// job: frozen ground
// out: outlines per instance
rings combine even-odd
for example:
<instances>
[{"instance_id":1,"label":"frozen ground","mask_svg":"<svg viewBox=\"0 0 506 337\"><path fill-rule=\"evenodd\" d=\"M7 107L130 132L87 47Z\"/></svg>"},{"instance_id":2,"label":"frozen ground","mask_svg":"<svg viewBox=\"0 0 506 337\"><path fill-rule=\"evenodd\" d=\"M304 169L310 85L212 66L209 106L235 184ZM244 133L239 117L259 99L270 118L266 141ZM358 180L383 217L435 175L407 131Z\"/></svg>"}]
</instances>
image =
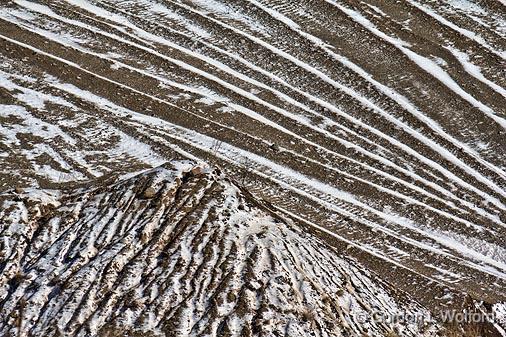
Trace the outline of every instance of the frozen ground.
<instances>
[{"instance_id":1,"label":"frozen ground","mask_svg":"<svg viewBox=\"0 0 506 337\"><path fill-rule=\"evenodd\" d=\"M431 310L466 305L469 298L489 304L506 303L506 80L505 5L499 1L283 1L220 1L130 1L108 0L29 1L3 1L0 12L0 190L10 194L13 188L72 189L92 181L99 185L179 157L218 166L258 198L268 201L278 213L304 226L305 231L347 255Z\"/></svg>"},{"instance_id":2,"label":"frozen ground","mask_svg":"<svg viewBox=\"0 0 506 337\"><path fill-rule=\"evenodd\" d=\"M273 213L269 206L260 204L218 172L198 171L186 162L172 162L154 170L108 185L62 192L49 191L42 195L27 189L20 193L16 202L5 201L1 214L7 225L3 229L3 253L12 257L4 266L0 283L5 285L0 291L2 306L1 335L34 336L71 335L75 336L106 335L114 330L119 335L145 332L147 336L264 335L306 336L310 331L319 336L362 335L386 335L393 332L407 336L434 336L438 328L433 325L392 323L373 319L375 314L428 316L428 310L367 272L357 263L344 258L327 244Z\"/></svg>"}]
</instances>

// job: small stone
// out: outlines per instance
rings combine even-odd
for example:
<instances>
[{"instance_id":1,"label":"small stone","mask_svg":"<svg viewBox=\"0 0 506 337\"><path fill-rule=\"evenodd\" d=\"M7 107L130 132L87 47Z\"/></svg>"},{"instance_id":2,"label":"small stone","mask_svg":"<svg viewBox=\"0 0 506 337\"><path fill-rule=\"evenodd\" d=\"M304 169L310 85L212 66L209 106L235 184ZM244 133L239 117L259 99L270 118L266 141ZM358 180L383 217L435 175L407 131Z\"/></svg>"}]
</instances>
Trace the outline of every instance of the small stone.
<instances>
[{"instance_id":1,"label":"small stone","mask_svg":"<svg viewBox=\"0 0 506 337\"><path fill-rule=\"evenodd\" d=\"M155 197L156 193L156 190L152 187L148 187L144 192L143 194L144 198L150 199Z\"/></svg>"},{"instance_id":2,"label":"small stone","mask_svg":"<svg viewBox=\"0 0 506 337\"><path fill-rule=\"evenodd\" d=\"M272 149L272 150L278 152L280 149L278 145L274 143L269 147Z\"/></svg>"},{"instance_id":3,"label":"small stone","mask_svg":"<svg viewBox=\"0 0 506 337\"><path fill-rule=\"evenodd\" d=\"M197 166L191 169L191 174L195 176L202 175L204 173L204 169L200 166Z\"/></svg>"}]
</instances>

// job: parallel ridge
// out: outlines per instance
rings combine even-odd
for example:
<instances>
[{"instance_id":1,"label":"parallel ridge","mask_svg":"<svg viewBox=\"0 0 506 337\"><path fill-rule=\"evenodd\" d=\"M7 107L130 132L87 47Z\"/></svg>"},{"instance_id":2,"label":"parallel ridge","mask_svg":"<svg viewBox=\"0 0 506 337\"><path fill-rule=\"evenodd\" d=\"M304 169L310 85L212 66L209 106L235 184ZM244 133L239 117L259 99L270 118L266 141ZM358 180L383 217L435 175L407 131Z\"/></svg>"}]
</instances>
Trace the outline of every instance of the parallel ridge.
<instances>
[{"instance_id":1,"label":"parallel ridge","mask_svg":"<svg viewBox=\"0 0 506 337\"><path fill-rule=\"evenodd\" d=\"M437 2L326 1L146 1L14 1L4 4L0 12L2 100L2 142L9 138L4 174L19 169L24 177L34 174L36 181L73 181L129 169L120 162L125 157L132 166L147 167L174 153L219 164L255 192L285 212L328 232L340 241L349 243L365 264L384 274L384 265L370 263L365 252L429 280L471 293L474 297L493 302L506 299L506 161L505 110L504 5L490 1L467 7ZM45 137L16 142L25 133L38 134L40 122L55 127ZM121 143L122 136L131 136L132 145L114 152L107 148ZM394 273L383 275L409 291L412 280L398 281ZM80 149L84 140L100 136L105 145L91 143ZM62 111L73 117L70 122L60 120ZM77 130L83 126L89 133L82 135ZM63 139L50 139L56 133Z\"/></svg>"},{"instance_id":2,"label":"parallel ridge","mask_svg":"<svg viewBox=\"0 0 506 337\"><path fill-rule=\"evenodd\" d=\"M366 272L358 264L338 257L338 253L327 245L265 209L218 172L210 172L185 162L174 162L111 185L62 192L37 190L19 192L16 197L4 195L1 215L5 221L0 229L3 239L0 287L0 334L18 336L124 336L226 336L307 336L310 330L315 336L344 336L401 334L405 336L432 336L436 333L435 326L374 321L372 313L388 315L402 314L428 316L427 310Z\"/></svg>"}]
</instances>

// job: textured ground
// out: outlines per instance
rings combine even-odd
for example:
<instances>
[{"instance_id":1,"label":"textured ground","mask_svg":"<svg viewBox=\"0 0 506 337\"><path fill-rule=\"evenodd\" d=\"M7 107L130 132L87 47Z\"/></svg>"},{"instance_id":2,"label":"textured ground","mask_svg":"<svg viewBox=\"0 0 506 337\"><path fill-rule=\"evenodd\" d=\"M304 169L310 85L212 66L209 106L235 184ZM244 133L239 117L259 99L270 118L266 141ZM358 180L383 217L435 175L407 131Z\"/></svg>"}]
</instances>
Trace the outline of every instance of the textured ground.
<instances>
[{"instance_id":1,"label":"textured ground","mask_svg":"<svg viewBox=\"0 0 506 337\"><path fill-rule=\"evenodd\" d=\"M490 305L506 301L506 7L503 1L355 1L351 0L277 1L190 0L176 1L15 1L2 2L0 17L0 191L16 187L69 188L81 182L126 174L179 157L216 164L258 197L270 202L280 212L303 224L316 235L408 293L430 309L460 305L467 294Z\"/></svg>"},{"instance_id":2,"label":"textured ground","mask_svg":"<svg viewBox=\"0 0 506 337\"><path fill-rule=\"evenodd\" d=\"M363 270L359 264L337 257L338 253L320 240L278 217L218 173L191 174L188 164L177 162L113 184L70 191L36 193L32 190L18 194L18 201L5 203L1 214L8 224L4 230L4 253L12 258L4 265L0 283L5 285L0 294L2 307L0 331L3 336L51 336L60 334L80 336L105 335L113 331L119 335L145 331L149 336L234 335L306 336L311 330L315 336L329 336L400 333L405 336L434 336L435 326L395 324L375 321L371 316L378 311L392 315L406 311L413 315L427 315L427 310Z\"/></svg>"}]
</instances>

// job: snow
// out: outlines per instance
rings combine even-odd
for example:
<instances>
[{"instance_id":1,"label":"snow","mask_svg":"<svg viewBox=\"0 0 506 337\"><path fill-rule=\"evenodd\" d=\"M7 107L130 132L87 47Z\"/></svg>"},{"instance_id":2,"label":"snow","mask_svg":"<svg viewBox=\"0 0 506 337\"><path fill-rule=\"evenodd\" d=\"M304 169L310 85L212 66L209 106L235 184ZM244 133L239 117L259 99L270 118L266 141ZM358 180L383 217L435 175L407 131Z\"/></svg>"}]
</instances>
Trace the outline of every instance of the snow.
<instances>
[{"instance_id":1,"label":"snow","mask_svg":"<svg viewBox=\"0 0 506 337\"><path fill-rule=\"evenodd\" d=\"M466 11L472 12L476 14L486 14L486 11L477 3L467 0L448 0L448 4L455 8L457 8Z\"/></svg>"},{"instance_id":2,"label":"snow","mask_svg":"<svg viewBox=\"0 0 506 337\"><path fill-rule=\"evenodd\" d=\"M299 315L330 315L337 329L348 329L352 335L360 332L356 320L374 306L392 315L399 310L386 285L377 285L361 267L337 256L334 251L290 222L246 204L241 190L205 165L200 183L180 190L182 174L205 157L224 165L232 174L240 167L259 179L262 192L274 203L287 196L308 202L308 212L322 214L322 222L305 219L287 199L273 209L294 218L363 253L438 283L463 287L472 274L506 279L506 251L494 239L506 228L499 214L505 210L504 168L487 161L499 142L477 135L454 137L428 113L367 71L367 66L341 55L342 50L305 31L321 19L299 13L302 9L259 0L231 4L220 0L155 3L147 0L132 2L71 0L61 6L77 6L78 15L68 17L54 7L19 0L0 14L0 18L31 35L84 54L112 69L105 74L55 55L49 47L26 44L8 32L0 36L3 41L31 51L40 58L61 62L90 79L99 79L149 101L160 103L171 113L184 114L186 128L164 113L173 123L124 108L122 99L107 99L81 87L47 75L32 78L16 74L29 71L29 64L1 64L0 85L11 93L16 105L0 105L0 138L10 151L0 155L8 163L14 154L30 161L31 169L54 183L85 180L112 172L118 179L100 191L87 187L66 196L71 199L60 205L61 192L23 191L20 196L55 207L45 211L54 212L31 245L26 260L41 268L44 285L55 275L64 278L78 277L62 298L41 319L42 325L54 317L54 325L64 327L71 319L85 323L96 333L109 317L118 317L119 325L142 321L141 330L156 330L166 315L178 318L180 333L191 334L206 326L217 334L221 319L228 315L227 328L238 333L249 322L258 318L269 331L282 327L291 334L301 334L327 323L300 323ZM458 105L469 103L504 127L503 117L468 92L449 72L458 63L428 54L372 24L360 11L385 21L386 14L375 5L354 10L329 0L343 14L361 25L381 46L394 46L416 66L457 96ZM7 215L11 237L4 239L8 252L21 254L33 229L27 208L13 200L3 206L15 210ZM477 66L476 52L459 50L449 41L447 48L470 76L504 97L505 91L485 69ZM305 81L249 55L243 48L255 44L265 53L336 91L330 94L320 92ZM34 318L44 311L43 303L59 289L45 287L34 296L26 315ZM241 143L223 144L212 128L222 128L224 134L260 143L260 150ZM156 148L194 161L173 163L172 169L143 170L168 162ZM143 90L139 84L112 77L124 72L152 81L155 91ZM235 311L240 301L225 295L239 292L252 310L239 317ZM394 127L395 132L388 132L361 116L364 111ZM494 22L469 3L454 3L489 24ZM342 111L333 96L351 100L361 111ZM129 290L141 309L117 306ZM40 136L40 144L26 146L20 141L22 132ZM240 46L228 46L217 33L226 31L242 42ZM122 47L105 52L85 38L94 35L98 42ZM239 123L251 123L274 137L264 140L251 128L244 128ZM11 309L28 288L24 283L5 306ZM326 176L298 170L298 164L325 170ZM11 260L3 277L11 278L20 263ZM147 185L155 189L157 199L139 197ZM319 51L314 60L298 50L302 45ZM453 25L433 10L429 15L451 29ZM190 129L191 123L201 123L211 137ZM337 294L335 303L326 307L323 294ZM142 60L133 59L130 50L153 56ZM479 44L481 36L466 30L463 34ZM205 316L212 299L217 318ZM221 281L225 290L214 297L213 287ZM294 37L298 44L277 37L280 32ZM371 323L366 326L377 334L385 328ZM274 143L279 154L261 152ZM52 158L40 164L35 160L43 154ZM281 313L273 308L289 306L291 311ZM412 326L405 326L408 335L416 335ZM325 65L328 60L340 63L335 68ZM273 306L261 311L264 300ZM366 186L366 191L355 191L357 186ZM148 104L151 115L159 114ZM41 325L34 332L46 333ZM69 114L57 117L59 109ZM259 23L269 22L269 29Z\"/></svg>"},{"instance_id":3,"label":"snow","mask_svg":"<svg viewBox=\"0 0 506 337\"><path fill-rule=\"evenodd\" d=\"M506 98L506 90L500 86L486 78L481 72L481 68L471 63L469 59L469 55L453 47L446 47L446 49L450 51L457 59L462 65L467 72L488 86L501 95Z\"/></svg>"},{"instance_id":4,"label":"snow","mask_svg":"<svg viewBox=\"0 0 506 337\"><path fill-rule=\"evenodd\" d=\"M391 37L382 32L373 24L359 13L355 11L338 4L334 4L337 7L373 33L395 46L420 67L442 83L472 105L479 109L501 126L506 129L506 120L499 116L497 116L494 110L484 104L472 96L459 86L451 76L435 62L426 57L423 56L412 51L408 43L400 39ZM413 4L418 8L422 9L420 5L416 5L411 1L409 2Z\"/></svg>"},{"instance_id":5,"label":"snow","mask_svg":"<svg viewBox=\"0 0 506 337\"><path fill-rule=\"evenodd\" d=\"M476 42L489 50L501 58L506 60L506 50L497 50L486 42L484 38L473 32L467 29L460 27L446 19L429 8L428 6L419 4L417 2L410 0L407 1L417 8L438 21L442 24L446 26L468 38Z\"/></svg>"}]
</instances>

